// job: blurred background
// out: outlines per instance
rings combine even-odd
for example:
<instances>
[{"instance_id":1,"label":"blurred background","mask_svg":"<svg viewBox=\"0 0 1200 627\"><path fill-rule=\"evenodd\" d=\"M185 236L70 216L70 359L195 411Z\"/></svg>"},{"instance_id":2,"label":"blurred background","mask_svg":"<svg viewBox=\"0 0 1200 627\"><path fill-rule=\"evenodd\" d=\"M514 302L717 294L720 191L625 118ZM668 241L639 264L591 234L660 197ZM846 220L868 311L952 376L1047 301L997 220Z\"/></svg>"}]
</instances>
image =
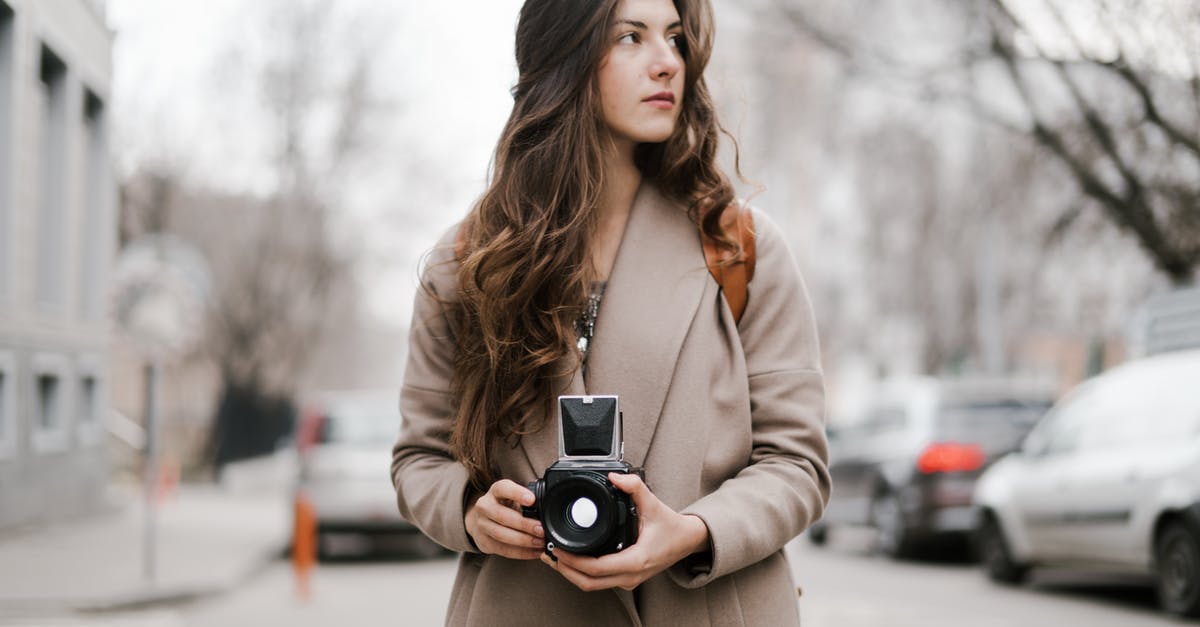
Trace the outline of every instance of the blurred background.
<instances>
[{"instance_id":1,"label":"blurred background","mask_svg":"<svg viewBox=\"0 0 1200 627\"><path fill-rule=\"evenodd\" d=\"M454 559L398 518L387 472L412 299L421 257L483 191L492 150L511 107L513 33L520 0L455 3L349 0L0 0L0 623L37 625L440 624L454 572ZM718 36L707 78L729 134L720 159L730 174L740 156L737 189L781 224L803 271L818 318L827 380L835 495L825 522L788 546L807 625L1158 625L1200 608L1200 286L1200 4L1186 0L714 0Z\"/></svg>"}]
</instances>

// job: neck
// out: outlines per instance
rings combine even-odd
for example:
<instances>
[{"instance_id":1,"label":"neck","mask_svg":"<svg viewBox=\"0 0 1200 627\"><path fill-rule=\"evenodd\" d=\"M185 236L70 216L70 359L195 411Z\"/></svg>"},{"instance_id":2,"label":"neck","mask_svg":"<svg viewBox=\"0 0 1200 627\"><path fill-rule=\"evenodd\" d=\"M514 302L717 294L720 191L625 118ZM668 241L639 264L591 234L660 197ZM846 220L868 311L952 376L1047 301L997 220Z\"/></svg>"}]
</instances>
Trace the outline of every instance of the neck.
<instances>
[{"instance_id":1,"label":"neck","mask_svg":"<svg viewBox=\"0 0 1200 627\"><path fill-rule=\"evenodd\" d=\"M590 256L595 277L606 280L611 272L628 218L642 177L634 163L633 154L634 144L630 141L627 145L615 142L604 165L604 184L601 194L595 237L591 244Z\"/></svg>"},{"instance_id":2,"label":"neck","mask_svg":"<svg viewBox=\"0 0 1200 627\"><path fill-rule=\"evenodd\" d=\"M642 177L634 162L634 152L635 144L631 142L614 142L610 150L605 164L604 187L601 193L599 224L618 222L623 224L630 210Z\"/></svg>"}]
</instances>

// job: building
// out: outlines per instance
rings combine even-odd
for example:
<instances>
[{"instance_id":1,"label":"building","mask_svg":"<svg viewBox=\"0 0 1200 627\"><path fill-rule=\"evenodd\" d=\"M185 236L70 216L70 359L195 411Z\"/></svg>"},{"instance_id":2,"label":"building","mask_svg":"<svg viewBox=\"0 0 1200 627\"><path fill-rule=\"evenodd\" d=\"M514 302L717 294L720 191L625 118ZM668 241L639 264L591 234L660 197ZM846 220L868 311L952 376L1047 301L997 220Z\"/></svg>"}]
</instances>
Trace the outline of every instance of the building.
<instances>
[{"instance_id":1,"label":"building","mask_svg":"<svg viewBox=\"0 0 1200 627\"><path fill-rule=\"evenodd\" d=\"M109 157L108 114L113 35L105 23L104 3L93 0L0 0L0 529L68 517L88 511L99 504L107 474L103 451L110 337L107 310L108 283L116 241L117 193Z\"/></svg>"},{"instance_id":2,"label":"building","mask_svg":"<svg viewBox=\"0 0 1200 627\"><path fill-rule=\"evenodd\" d=\"M1179 350L1200 349L1200 284L1160 294L1148 301L1136 317L1132 326L1131 342L1137 355L1146 356Z\"/></svg>"}]
</instances>

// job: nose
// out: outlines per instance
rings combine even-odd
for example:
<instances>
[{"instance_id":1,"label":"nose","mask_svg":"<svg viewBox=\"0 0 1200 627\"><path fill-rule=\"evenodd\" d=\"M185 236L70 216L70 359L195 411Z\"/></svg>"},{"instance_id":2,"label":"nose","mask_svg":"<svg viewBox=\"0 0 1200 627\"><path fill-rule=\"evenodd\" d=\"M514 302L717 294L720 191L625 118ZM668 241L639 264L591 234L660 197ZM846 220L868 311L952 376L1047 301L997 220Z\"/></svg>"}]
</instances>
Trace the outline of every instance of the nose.
<instances>
[{"instance_id":1,"label":"nose","mask_svg":"<svg viewBox=\"0 0 1200 627\"><path fill-rule=\"evenodd\" d=\"M682 61L679 56L677 50L665 39L658 42L658 45L654 46L654 57L649 69L652 77L656 79L665 78L669 80L673 78L682 68Z\"/></svg>"}]
</instances>

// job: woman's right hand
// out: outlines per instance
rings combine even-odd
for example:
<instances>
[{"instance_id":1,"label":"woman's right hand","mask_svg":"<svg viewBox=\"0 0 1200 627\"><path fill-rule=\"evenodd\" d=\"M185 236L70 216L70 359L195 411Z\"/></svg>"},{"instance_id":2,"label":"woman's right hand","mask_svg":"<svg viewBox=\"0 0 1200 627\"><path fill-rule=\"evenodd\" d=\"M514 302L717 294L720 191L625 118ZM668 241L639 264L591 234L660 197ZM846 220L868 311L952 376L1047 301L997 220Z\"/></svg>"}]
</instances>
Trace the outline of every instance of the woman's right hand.
<instances>
[{"instance_id":1,"label":"woman's right hand","mask_svg":"<svg viewBox=\"0 0 1200 627\"><path fill-rule=\"evenodd\" d=\"M535 500L534 494L525 487L507 479L502 479L492 484L489 490L469 505L464 518L466 529L480 551L513 559L531 560L539 558L544 549L544 532L539 520L524 517L521 512L521 505L532 506Z\"/></svg>"}]
</instances>

